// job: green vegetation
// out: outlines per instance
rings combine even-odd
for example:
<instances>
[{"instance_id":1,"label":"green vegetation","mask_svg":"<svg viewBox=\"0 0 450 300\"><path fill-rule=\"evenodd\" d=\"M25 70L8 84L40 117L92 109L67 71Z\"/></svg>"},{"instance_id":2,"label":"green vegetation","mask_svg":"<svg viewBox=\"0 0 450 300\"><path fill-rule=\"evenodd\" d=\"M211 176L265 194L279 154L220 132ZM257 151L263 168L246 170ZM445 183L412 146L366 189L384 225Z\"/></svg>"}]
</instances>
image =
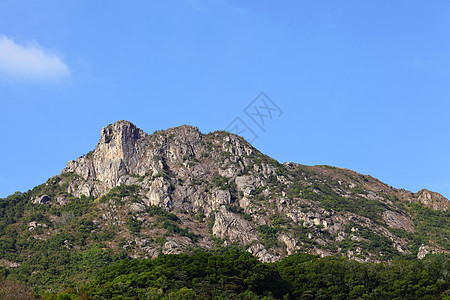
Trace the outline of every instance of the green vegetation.
<instances>
[{"instance_id":1,"label":"green vegetation","mask_svg":"<svg viewBox=\"0 0 450 300\"><path fill-rule=\"evenodd\" d=\"M260 237L262 242L265 246L268 249L273 247L280 246L280 244L278 240L278 234L282 229L279 225L273 226L265 225L261 225L257 228L260 235Z\"/></svg>"},{"instance_id":2,"label":"green vegetation","mask_svg":"<svg viewBox=\"0 0 450 300\"><path fill-rule=\"evenodd\" d=\"M237 190L236 183L233 181L229 182L229 178L222 176L218 175L213 176L211 179L212 186L214 186L222 190L227 190L230 192L232 200L233 202L237 197Z\"/></svg>"},{"instance_id":3,"label":"green vegetation","mask_svg":"<svg viewBox=\"0 0 450 300\"><path fill-rule=\"evenodd\" d=\"M128 197L129 197L132 202L139 202L140 199L136 196L138 192L140 189L140 187L136 185L121 185L111 189L108 193L101 197L99 201L102 202L106 202L110 200L112 200L118 203L120 203L123 198Z\"/></svg>"},{"instance_id":4,"label":"green vegetation","mask_svg":"<svg viewBox=\"0 0 450 300\"><path fill-rule=\"evenodd\" d=\"M218 187L219 189L226 190L229 188L228 179L228 178L223 176L217 175L211 178L211 182L212 182L214 186Z\"/></svg>"},{"instance_id":5,"label":"green vegetation","mask_svg":"<svg viewBox=\"0 0 450 300\"><path fill-rule=\"evenodd\" d=\"M88 246L83 252L72 249L72 244L76 244L71 235L61 234L44 241L33 239L28 242L28 246L32 249L39 250L34 253L32 259L23 261L19 268L12 269L0 268L0 274L10 280L18 281L22 282L38 291L51 290L61 291L65 288L83 286L101 268L108 265L117 260L125 257L124 253L115 254L110 250L106 250L104 244L100 243L92 246ZM22 244L15 247L21 247L25 246Z\"/></svg>"},{"instance_id":6,"label":"green vegetation","mask_svg":"<svg viewBox=\"0 0 450 300\"><path fill-rule=\"evenodd\" d=\"M162 208L158 206L153 205L148 207L147 206L147 211L150 216L157 216L157 222L160 223L165 221L166 220L176 221L179 219L178 218L174 213L170 213L166 211Z\"/></svg>"},{"instance_id":7,"label":"green vegetation","mask_svg":"<svg viewBox=\"0 0 450 300\"><path fill-rule=\"evenodd\" d=\"M380 258L387 261L400 256L400 254L395 248L392 241L388 238L380 234L378 234L370 230L366 227L361 226L353 222L351 222L346 225L345 232L351 234L351 229L356 230L359 236L365 240L359 241L354 241L349 238L339 243L339 246L344 250L350 250L354 251L359 246L364 252L359 256L363 259L366 252L379 253L381 257Z\"/></svg>"},{"instance_id":8,"label":"green vegetation","mask_svg":"<svg viewBox=\"0 0 450 300\"><path fill-rule=\"evenodd\" d=\"M190 238L194 243L199 240L200 236L191 232L186 228L182 228L177 224L179 221L178 216L173 213L169 213L160 207L156 206L151 206L146 209L150 216L157 216L157 224L162 228L167 230L166 236L176 234Z\"/></svg>"},{"instance_id":9,"label":"green vegetation","mask_svg":"<svg viewBox=\"0 0 450 300\"><path fill-rule=\"evenodd\" d=\"M252 221L253 219L251 215L246 213L245 212L243 208L239 206L235 205L227 205L228 212L229 211L238 214L244 219L248 221Z\"/></svg>"},{"instance_id":10,"label":"green vegetation","mask_svg":"<svg viewBox=\"0 0 450 300\"><path fill-rule=\"evenodd\" d=\"M0 299L15 299L28 300L35 299L33 292L30 288L18 282L9 280L0 279Z\"/></svg>"},{"instance_id":11,"label":"green vegetation","mask_svg":"<svg viewBox=\"0 0 450 300\"><path fill-rule=\"evenodd\" d=\"M77 286L78 292L74 289L64 292L68 299L76 299L81 296L92 299L308 299L439 299L450 296L449 272L450 262L445 256L431 256L423 261L398 260L388 264L360 263L337 257L318 258L307 254L292 255L277 263L263 264L247 252L226 251L219 254L200 252L190 255L183 254L175 255L161 255L155 259L134 260L126 259L116 260L96 273L94 277L83 286ZM90 258L100 258L100 262L105 260L97 254Z\"/></svg>"},{"instance_id":12,"label":"green vegetation","mask_svg":"<svg viewBox=\"0 0 450 300\"><path fill-rule=\"evenodd\" d=\"M141 226L142 222L137 219L136 217L132 216L128 218L126 223L131 234L137 234L140 232L141 228Z\"/></svg>"},{"instance_id":13,"label":"green vegetation","mask_svg":"<svg viewBox=\"0 0 450 300\"><path fill-rule=\"evenodd\" d=\"M314 183L313 185L303 187L302 192L302 197L308 199L318 201L322 207L329 210L342 211L348 211L371 219L374 221L380 220L382 212L388 208L385 204L379 201L366 199L366 198L358 196L348 197L342 197L332 190L330 186L323 184Z\"/></svg>"},{"instance_id":14,"label":"green vegetation","mask_svg":"<svg viewBox=\"0 0 450 300\"><path fill-rule=\"evenodd\" d=\"M414 248L417 249L423 243L427 244L430 239L434 241L445 250L450 251L450 211L445 212L431 209L418 202L407 205L412 215L412 219L416 229L416 233L412 237Z\"/></svg>"},{"instance_id":15,"label":"green vegetation","mask_svg":"<svg viewBox=\"0 0 450 300\"><path fill-rule=\"evenodd\" d=\"M132 174L142 184L117 186L98 199L93 196L76 198L68 192L83 186L83 179L74 173L63 173L25 193L16 193L0 201L0 300L15 286L28 295L34 291L43 299L301 299L449 299L449 254L428 254L423 261L416 260L418 248L424 243L437 251L441 248L450 252L450 212L432 210L419 202L411 204L394 196L371 190L368 176L349 174L329 166L311 167L296 165L283 165L254 149L252 154L237 156L235 151L223 151L226 140L218 141L211 138L201 142L209 152L197 152L202 156L184 155L178 165L171 159L166 161L163 151L151 158L163 168L158 173ZM209 201L217 191L232 198L226 209L251 223L258 230L259 240L271 254L287 254L287 246L278 238L284 234L302 251L320 249L344 255L351 250L354 257L382 260L379 264L359 263L340 257L321 258L305 254L295 254L276 263L263 264L244 250L251 245L244 245L214 236L211 229L215 226L229 226L224 222L215 222L215 212L187 199L178 204L182 190L194 191L199 200ZM142 206L141 195L147 194L146 184L162 176L173 201L172 214L159 206ZM388 228L381 216L388 209L412 218L416 232ZM244 192L239 196L233 175L221 176L218 169L231 165L238 175L251 174L249 184L254 191L243 202ZM181 236L193 241L181 247L189 254L161 255L162 247L167 241L176 240ZM398 252L395 244L380 226L404 239L411 254L405 255ZM174 172L186 166L195 166L195 176L178 178ZM35 204L32 200L48 194L51 203ZM338 213L349 212L371 219L375 224L358 217ZM149 257L161 254L157 259L134 260L129 257ZM199 243L201 236L193 232L205 233L207 228L211 234ZM157 134L152 139L162 138L175 139L174 135ZM208 161L208 170L203 174L200 165L202 161ZM214 249L209 252L198 249L206 245ZM217 132L209 136L227 136L226 132ZM343 235L339 224L346 227ZM316 214L322 215L317 223Z\"/></svg>"},{"instance_id":16,"label":"green vegetation","mask_svg":"<svg viewBox=\"0 0 450 300\"><path fill-rule=\"evenodd\" d=\"M359 195L366 194L365 190L360 187L356 187L351 190L352 194L351 197L344 197L338 194L333 188L340 188L334 184L334 180L317 174L303 166L298 166L298 170L294 171L288 171L282 166L279 173L289 177L293 178L293 182L289 187L286 193L288 197L293 198L298 197L318 202L320 206L328 210L343 211L351 212L371 219L376 222L381 220L381 213L390 207L380 201L370 200Z\"/></svg>"},{"instance_id":17,"label":"green vegetation","mask_svg":"<svg viewBox=\"0 0 450 300\"><path fill-rule=\"evenodd\" d=\"M166 221L162 224L162 228L166 229L168 233L172 234L176 234L190 238L194 243L198 241L200 237L200 236L191 232L186 228L181 228L179 225L172 221Z\"/></svg>"}]
</instances>

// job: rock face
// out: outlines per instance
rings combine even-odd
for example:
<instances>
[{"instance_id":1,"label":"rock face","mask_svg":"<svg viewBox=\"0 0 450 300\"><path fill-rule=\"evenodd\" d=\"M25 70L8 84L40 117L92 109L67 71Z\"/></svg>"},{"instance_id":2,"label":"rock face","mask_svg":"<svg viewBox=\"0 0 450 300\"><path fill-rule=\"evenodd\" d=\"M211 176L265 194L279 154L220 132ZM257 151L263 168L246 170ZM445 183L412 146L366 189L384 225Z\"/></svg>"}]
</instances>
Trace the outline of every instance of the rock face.
<instances>
[{"instance_id":1,"label":"rock face","mask_svg":"<svg viewBox=\"0 0 450 300\"><path fill-rule=\"evenodd\" d=\"M243 219L238 215L228 211L224 205L215 214L215 222L212 231L213 234L223 239L228 239L232 242L239 242L243 244L248 244L257 239L258 234L257 233L255 226L251 223Z\"/></svg>"},{"instance_id":2,"label":"rock face","mask_svg":"<svg viewBox=\"0 0 450 300\"><path fill-rule=\"evenodd\" d=\"M420 248L419 249L417 256L418 259L422 259L425 258L426 255L430 253L434 254L438 253L442 253L443 251L439 249L436 249L427 245L422 244Z\"/></svg>"},{"instance_id":3,"label":"rock face","mask_svg":"<svg viewBox=\"0 0 450 300\"><path fill-rule=\"evenodd\" d=\"M410 218L404 215L388 210L387 210L383 212L383 219L384 221L389 227L399 229L403 229L406 231L414 233L415 231L414 225Z\"/></svg>"},{"instance_id":4,"label":"rock face","mask_svg":"<svg viewBox=\"0 0 450 300\"><path fill-rule=\"evenodd\" d=\"M153 258L159 251L163 253L180 253L196 247L211 249L216 245L238 244L263 261L271 262L298 251L316 254L321 256L341 254L363 261L380 261L389 253L410 253L419 250L409 248L408 242L404 237L394 234L395 230L403 230L413 235L417 231L411 213L398 203L420 203L435 210L446 211L450 208L449 201L439 194L424 190L414 194L408 191L395 189L372 177L359 174L350 170L325 166L305 166L293 163L281 164L262 154L239 136L219 131L203 135L195 126L180 126L148 135L129 121L119 121L102 129L99 142L93 151L69 163L60 176L62 180L58 184L65 189L64 194L53 196L42 195L34 199L34 203L50 203L61 206L69 204L71 197L89 197L107 202L97 207L103 217L95 220L100 227L116 226L123 227L133 221L142 227L140 235L148 235L145 243L137 242L130 231L125 249L136 247L136 253L144 253ZM177 226L155 219L147 211L154 206L178 216ZM389 246L385 249L371 249L368 231ZM431 244L421 247L420 257L427 251L435 251L443 245ZM133 193L125 195L119 187L133 187ZM159 244L150 242L157 239Z\"/></svg>"},{"instance_id":5,"label":"rock face","mask_svg":"<svg viewBox=\"0 0 450 300\"><path fill-rule=\"evenodd\" d=\"M93 168L93 174L95 179L100 181L107 188L111 188L121 184L123 176L132 173L136 169L146 150L146 146L144 141L146 134L134 125L125 121L117 122L110 126L102 129L101 134L101 138L93 154L92 164Z\"/></svg>"},{"instance_id":6,"label":"rock face","mask_svg":"<svg viewBox=\"0 0 450 300\"><path fill-rule=\"evenodd\" d=\"M178 238L176 239L172 239L168 241L163 245L162 249L162 253L167 254L176 254L183 253L187 246L192 246L192 244L190 240L186 238Z\"/></svg>"},{"instance_id":7,"label":"rock face","mask_svg":"<svg viewBox=\"0 0 450 300\"><path fill-rule=\"evenodd\" d=\"M280 257L269 253L265 247L265 246L259 243L250 246L247 250L250 253L256 257L260 260L264 262L275 262L280 260Z\"/></svg>"},{"instance_id":8,"label":"rock face","mask_svg":"<svg viewBox=\"0 0 450 300\"><path fill-rule=\"evenodd\" d=\"M78 189L78 193L88 196L92 194L97 195L102 194L107 190L126 182L126 176L133 173L137 167L146 150L146 146L145 139L147 135L133 124L126 121L119 121L101 130L101 137L96 148L93 152L74 161L69 162L64 172L73 172L79 175L86 181L84 185ZM96 181L100 182L101 186L97 185Z\"/></svg>"},{"instance_id":9,"label":"rock face","mask_svg":"<svg viewBox=\"0 0 450 300\"><path fill-rule=\"evenodd\" d=\"M37 204L45 204L49 203L51 199L50 198L48 195L43 195L38 197L31 201L34 203Z\"/></svg>"},{"instance_id":10,"label":"rock face","mask_svg":"<svg viewBox=\"0 0 450 300\"><path fill-rule=\"evenodd\" d=\"M418 200L427 206L428 206L436 210L439 210L446 211L450 209L449 205L449 201L444 197L438 193L429 191L425 189L423 189L414 195L418 198Z\"/></svg>"}]
</instances>

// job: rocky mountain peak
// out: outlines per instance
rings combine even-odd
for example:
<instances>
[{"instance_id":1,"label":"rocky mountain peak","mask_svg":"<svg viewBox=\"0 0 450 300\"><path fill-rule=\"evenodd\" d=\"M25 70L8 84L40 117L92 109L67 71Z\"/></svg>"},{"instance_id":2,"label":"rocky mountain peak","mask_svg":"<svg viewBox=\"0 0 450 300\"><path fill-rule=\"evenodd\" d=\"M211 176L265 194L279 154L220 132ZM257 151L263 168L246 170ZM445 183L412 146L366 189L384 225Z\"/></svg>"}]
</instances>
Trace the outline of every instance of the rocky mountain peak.
<instances>
[{"instance_id":1,"label":"rocky mountain peak","mask_svg":"<svg viewBox=\"0 0 450 300\"><path fill-rule=\"evenodd\" d=\"M101 131L101 138L99 143L107 144L111 142L116 142L122 145L132 144L138 139L146 135L142 130L138 128L132 123L124 120L120 120L103 128Z\"/></svg>"},{"instance_id":2,"label":"rocky mountain peak","mask_svg":"<svg viewBox=\"0 0 450 300\"><path fill-rule=\"evenodd\" d=\"M183 143L187 144L192 145L199 143L202 139L203 135L198 128L193 126L187 125L181 125L183 126L173 127L168 129L161 132L164 132L169 141L176 141L179 143Z\"/></svg>"},{"instance_id":3,"label":"rocky mountain peak","mask_svg":"<svg viewBox=\"0 0 450 300\"><path fill-rule=\"evenodd\" d=\"M147 135L133 124L127 121L118 121L113 124L106 127L101 130L101 137L94 152L94 155L97 161L103 157L109 160L114 160L121 161L127 168L136 163L135 156L139 154L139 145L142 139L146 138Z\"/></svg>"},{"instance_id":4,"label":"rocky mountain peak","mask_svg":"<svg viewBox=\"0 0 450 300\"><path fill-rule=\"evenodd\" d=\"M94 151L73 161L69 162L63 172L73 172L84 179L84 183L74 191L74 194L95 195L100 195L104 193L109 189L121 184L121 178L125 175L131 174L146 151L146 144L147 134L128 121L120 120L101 129L101 137ZM99 182L102 184L95 184Z\"/></svg>"},{"instance_id":5,"label":"rocky mountain peak","mask_svg":"<svg viewBox=\"0 0 450 300\"><path fill-rule=\"evenodd\" d=\"M418 191L415 195L419 201L420 201L425 205L430 207L436 210L439 210L446 211L450 209L450 203L447 198L436 192L433 192L426 189L421 189L423 190Z\"/></svg>"},{"instance_id":6,"label":"rocky mountain peak","mask_svg":"<svg viewBox=\"0 0 450 300\"><path fill-rule=\"evenodd\" d=\"M146 222L145 211L156 207L179 216L179 224L205 238L198 246L208 248L213 247L212 235L224 245L237 242L263 261L275 261L286 255L300 250L323 256L339 253L358 260L375 261L399 254L411 254L418 249L408 236L419 233L422 228L414 219L416 206L409 208L404 205L418 202L432 209L446 211L450 205L448 200L436 193L425 190L414 193L404 190L398 190L370 176L359 174L350 170L328 166L306 166L290 162L281 165L275 160L261 153L241 137L224 131L219 131L203 134L196 127L184 125L147 134L130 122L121 120L102 129L100 139L95 150L67 164L61 175L69 180L64 182L67 194L76 197L84 196L111 201L109 205L120 205L134 198L130 206L123 206L123 215L135 212L142 222ZM175 236L162 245L161 252L166 253L179 252L192 246L196 237L189 234L190 238ZM382 251L369 242L368 236L387 246ZM432 246L437 252L447 248L444 241ZM107 213L97 222L113 222ZM148 235L156 234L148 221ZM184 230L176 229L178 233L188 234ZM437 211L435 216L442 217ZM123 191L132 191L128 195ZM117 212L110 211L111 216Z\"/></svg>"},{"instance_id":7,"label":"rocky mountain peak","mask_svg":"<svg viewBox=\"0 0 450 300\"><path fill-rule=\"evenodd\" d=\"M194 157L201 152L200 146L203 136L197 127L185 125L156 132L150 136L129 121L120 120L103 128L100 133L100 139L94 151L73 161L69 162L63 172L72 172L80 176L84 181L72 185L74 189L69 191L75 195L96 196L104 195L110 189L122 184L133 184L137 176L143 176L150 173L155 175L163 171L166 166L166 162L173 163L182 161L184 157Z\"/></svg>"},{"instance_id":8,"label":"rocky mountain peak","mask_svg":"<svg viewBox=\"0 0 450 300\"><path fill-rule=\"evenodd\" d=\"M180 125L182 126L178 126L167 129L166 131L172 133L182 136L183 135L189 136L192 135L201 135L201 133L198 127L193 126L189 125Z\"/></svg>"},{"instance_id":9,"label":"rocky mountain peak","mask_svg":"<svg viewBox=\"0 0 450 300\"><path fill-rule=\"evenodd\" d=\"M154 258L161 254L195 253L206 250L227 253L229 248L248 252L263 262L276 262L294 253L307 253L322 257L333 255L346 257L361 262L377 262L403 259L392 264L394 273L408 261L405 274L421 265L424 273L431 270L429 283L444 282L441 275L434 276L435 263L450 256L450 202L440 194L424 189L416 193L403 189L397 189L369 175L360 174L352 170L330 166L307 166L292 162L282 164L262 153L240 136L224 131L216 131L204 134L195 127L184 125L147 134L130 122L121 120L102 128L97 146L89 153L69 162L63 172L25 193L16 193L0 201L0 228L3 234L0 238L0 268L13 278L30 275L30 281L41 287L39 280L61 284L61 276L73 277L84 283L88 277L105 278L106 282L123 282L108 276L116 270L109 268L98 277L93 271L126 256L133 258ZM274 267L291 268L294 262L303 269L307 255L295 255ZM144 290L130 296L144 298L147 294L158 298L184 295L170 293L163 296L162 289ZM95 297L111 297L111 291L122 291L119 285L114 284L104 293L91 293ZM228 260L231 266L237 256L226 254L220 264ZM309 293L286 295L288 297L312 298ZM133 266L142 265L146 274L149 264L126 261ZM248 265L248 256L239 256L240 265ZM200 266L210 257L199 253ZM320 265L342 261L333 259L320 261ZM428 287L416 295L425 295L435 287ZM361 296L360 288L351 290L351 295ZM414 257L425 260L423 264L412 261ZM354 270L356 264L348 263L349 270ZM186 269L193 270L190 258ZM171 271L166 278L179 276ZM234 286L234 279L223 286ZM124 279L141 277L137 273ZM339 269L336 274L338 281L342 273ZM161 261L177 262L166 257ZM127 267L121 261L117 268ZM265 275L268 268L259 268ZM94 286L109 286L103 282ZM329 277L329 267L324 274Z\"/></svg>"}]
</instances>

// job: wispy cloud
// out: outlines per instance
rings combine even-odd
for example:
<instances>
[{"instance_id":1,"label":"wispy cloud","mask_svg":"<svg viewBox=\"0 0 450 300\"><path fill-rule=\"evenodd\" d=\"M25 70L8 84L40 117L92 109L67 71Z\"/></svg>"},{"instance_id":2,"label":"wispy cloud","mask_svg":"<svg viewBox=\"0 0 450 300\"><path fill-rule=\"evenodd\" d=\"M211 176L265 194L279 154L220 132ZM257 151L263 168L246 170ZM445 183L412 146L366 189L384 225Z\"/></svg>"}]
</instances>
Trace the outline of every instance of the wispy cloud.
<instances>
[{"instance_id":1,"label":"wispy cloud","mask_svg":"<svg viewBox=\"0 0 450 300\"><path fill-rule=\"evenodd\" d=\"M63 78L70 75L70 70L66 64L56 55L44 49L36 43L32 45L20 45L11 39L3 35L0 38L0 78L6 80L10 79L31 80L53 80Z\"/></svg>"},{"instance_id":2,"label":"wispy cloud","mask_svg":"<svg viewBox=\"0 0 450 300\"><path fill-rule=\"evenodd\" d=\"M429 66L435 63L431 60L423 57L424 56L417 55L415 56L413 56L412 59L413 64L417 66Z\"/></svg>"},{"instance_id":3,"label":"wispy cloud","mask_svg":"<svg viewBox=\"0 0 450 300\"><path fill-rule=\"evenodd\" d=\"M199 0L187 0L188 4L192 6L193 8L201 10L205 9L205 5L203 1Z\"/></svg>"}]
</instances>

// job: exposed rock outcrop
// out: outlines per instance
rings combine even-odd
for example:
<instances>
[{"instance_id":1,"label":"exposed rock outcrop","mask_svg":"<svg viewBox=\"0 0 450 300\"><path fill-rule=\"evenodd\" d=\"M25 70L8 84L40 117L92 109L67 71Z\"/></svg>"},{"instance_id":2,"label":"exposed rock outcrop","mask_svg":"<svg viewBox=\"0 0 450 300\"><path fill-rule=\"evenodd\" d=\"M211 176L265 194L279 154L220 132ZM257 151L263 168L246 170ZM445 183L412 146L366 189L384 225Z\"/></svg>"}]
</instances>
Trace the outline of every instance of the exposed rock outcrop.
<instances>
[{"instance_id":1,"label":"exposed rock outcrop","mask_svg":"<svg viewBox=\"0 0 450 300\"><path fill-rule=\"evenodd\" d=\"M399 229L403 229L407 231L412 233L415 232L414 224L410 218L404 215L388 210L387 210L383 212L383 220L389 227Z\"/></svg>"},{"instance_id":2,"label":"exposed rock outcrop","mask_svg":"<svg viewBox=\"0 0 450 300\"><path fill-rule=\"evenodd\" d=\"M415 195L419 201L420 201L425 205L430 207L436 210L446 211L450 209L450 202L444 197L438 193L429 191L430 190L423 189L418 192Z\"/></svg>"},{"instance_id":3,"label":"exposed rock outcrop","mask_svg":"<svg viewBox=\"0 0 450 300\"><path fill-rule=\"evenodd\" d=\"M250 246L247 251L259 259L260 261L265 262L275 262L280 260L281 258L280 256L276 256L269 253L265 247L265 246L259 243L257 243Z\"/></svg>"},{"instance_id":4,"label":"exposed rock outcrop","mask_svg":"<svg viewBox=\"0 0 450 300\"><path fill-rule=\"evenodd\" d=\"M51 198L47 195L42 195L38 197L37 197L31 201L35 204L46 204L50 202Z\"/></svg>"},{"instance_id":5,"label":"exposed rock outcrop","mask_svg":"<svg viewBox=\"0 0 450 300\"><path fill-rule=\"evenodd\" d=\"M217 236L223 239L228 239L233 242L237 241L243 244L248 244L253 241L258 239L258 234L256 229L254 225L248 221L242 219L239 215L232 213L227 210L225 206L221 206L219 210L215 214L215 220L214 225L212 229L212 233Z\"/></svg>"},{"instance_id":6,"label":"exposed rock outcrop","mask_svg":"<svg viewBox=\"0 0 450 300\"><path fill-rule=\"evenodd\" d=\"M74 172L83 178L86 182L86 189L79 192L85 194L97 194L121 184L127 179L123 177L134 173L139 165L147 150L147 135L133 124L126 121L119 121L106 127L101 130L101 137L95 150L88 154L68 163L64 172ZM95 189L96 182L100 182L103 189Z\"/></svg>"},{"instance_id":7,"label":"exposed rock outcrop","mask_svg":"<svg viewBox=\"0 0 450 300\"><path fill-rule=\"evenodd\" d=\"M383 258L382 250L375 254L369 248L368 230L389 245L390 252L411 253L407 240L394 234L392 229L402 229L414 235L416 228L411 214L397 203L419 203L436 210L447 211L450 206L449 201L437 193L422 190L417 193L396 189L370 176L362 175L350 170L325 166L305 166L289 162L282 165L259 152L241 137L220 131L204 135L195 127L184 125L148 135L129 121L119 121L102 129L99 142L93 151L68 163L62 174L73 174L60 181L67 193L51 199L46 194L33 199L35 203L50 203L61 206L67 205L72 197L91 196L98 199L122 186L134 186L135 194L112 199L101 205L101 216L96 221L99 226L125 226L129 220L120 217L120 212L147 230L148 234L153 236L149 241L168 235L167 241L157 244L150 242L142 243L129 237L126 249L137 247L135 255L140 251L152 257L160 253L180 253L191 247L201 246L210 249L222 240L224 246L234 243L247 247L248 251L263 261L275 261L298 251L304 251L322 256L340 253L361 261L378 261ZM152 224L147 209L153 205L178 215L177 227L168 223ZM359 208L360 203L366 205L370 211L364 211ZM428 250L424 247L419 251L421 256ZM154 231L163 225L167 226L160 232Z\"/></svg>"}]
</instances>

